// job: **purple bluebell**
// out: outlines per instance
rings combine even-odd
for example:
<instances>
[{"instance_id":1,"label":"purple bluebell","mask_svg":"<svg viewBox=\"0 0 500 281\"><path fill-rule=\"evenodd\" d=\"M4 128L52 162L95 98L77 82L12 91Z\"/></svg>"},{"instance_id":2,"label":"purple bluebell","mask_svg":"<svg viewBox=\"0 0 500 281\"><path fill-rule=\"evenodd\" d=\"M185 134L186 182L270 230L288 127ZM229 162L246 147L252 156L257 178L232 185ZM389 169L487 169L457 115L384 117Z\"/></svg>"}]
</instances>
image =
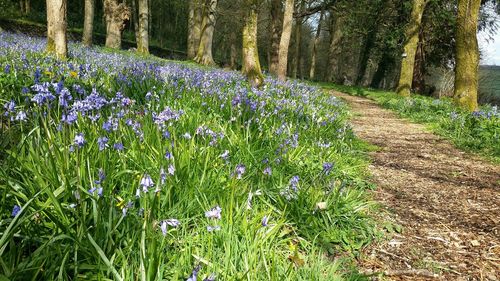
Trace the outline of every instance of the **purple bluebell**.
<instances>
[{"instance_id":1,"label":"purple bluebell","mask_svg":"<svg viewBox=\"0 0 500 281\"><path fill-rule=\"evenodd\" d=\"M266 175L270 176L272 175L272 171L271 167L267 166L263 171L263 174Z\"/></svg>"},{"instance_id":2,"label":"purple bluebell","mask_svg":"<svg viewBox=\"0 0 500 281\"><path fill-rule=\"evenodd\" d=\"M206 218L217 219L221 220L221 210L223 210L219 207L221 206L217 206L205 212L205 216Z\"/></svg>"},{"instance_id":3,"label":"purple bluebell","mask_svg":"<svg viewBox=\"0 0 500 281\"><path fill-rule=\"evenodd\" d=\"M246 170L246 169L245 165L241 164L238 164L235 169L235 174L237 179L241 179Z\"/></svg>"},{"instance_id":4,"label":"purple bluebell","mask_svg":"<svg viewBox=\"0 0 500 281\"><path fill-rule=\"evenodd\" d=\"M161 185L165 184L167 176L167 175L164 169L162 167L160 170L160 181Z\"/></svg>"},{"instance_id":5,"label":"purple bluebell","mask_svg":"<svg viewBox=\"0 0 500 281\"><path fill-rule=\"evenodd\" d=\"M268 226L269 217L268 216L264 216L261 221L261 225L264 227Z\"/></svg>"},{"instance_id":6,"label":"purple bluebell","mask_svg":"<svg viewBox=\"0 0 500 281\"><path fill-rule=\"evenodd\" d=\"M154 183L152 179L148 174L144 174L140 182L140 184L142 187L144 192L147 192L149 188L153 187L154 185Z\"/></svg>"},{"instance_id":7,"label":"purple bluebell","mask_svg":"<svg viewBox=\"0 0 500 281\"><path fill-rule=\"evenodd\" d=\"M109 139L108 138L104 136L105 137L99 137L97 141L99 147L99 151L101 151L107 148L108 147L109 147L108 143Z\"/></svg>"},{"instance_id":8,"label":"purple bluebell","mask_svg":"<svg viewBox=\"0 0 500 281\"><path fill-rule=\"evenodd\" d=\"M175 171L175 166L172 164L171 163L168 167L168 172L170 175L174 175Z\"/></svg>"},{"instance_id":9,"label":"purple bluebell","mask_svg":"<svg viewBox=\"0 0 500 281\"><path fill-rule=\"evenodd\" d=\"M123 143L119 142L117 143L116 143L113 145L114 149L118 151L122 151L124 150L124 146Z\"/></svg>"},{"instance_id":10,"label":"purple bluebell","mask_svg":"<svg viewBox=\"0 0 500 281\"><path fill-rule=\"evenodd\" d=\"M211 226L209 225L206 227L208 232L219 231L221 228L219 225Z\"/></svg>"},{"instance_id":11,"label":"purple bluebell","mask_svg":"<svg viewBox=\"0 0 500 281\"><path fill-rule=\"evenodd\" d=\"M216 276L215 273L211 273L208 277L204 278L203 281L214 281L216 280Z\"/></svg>"},{"instance_id":12,"label":"purple bluebell","mask_svg":"<svg viewBox=\"0 0 500 281\"><path fill-rule=\"evenodd\" d=\"M229 150L225 150L220 156L220 158L221 158L226 161L228 161L229 157Z\"/></svg>"},{"instance_id":13,"label":"purple bluebell","mask_svg":"<svg viewBox=\"0 0 500 281\"><path fill-rule=\"evenodd\" d=\"M27 120L27 114L23 111L19 111L16 116L15 119L17 121L23 121Z\"/></svg>"},{"instance_id":14,"label":"purple bluebell","mask_svg":"<svg viewBox=\"0 0 500 281\"><path fill-rule=\"evenodd\" d=\"M191 274L186 280L187 281L197 281L197 277L198 273L201 269L201 265L197 265L193 270Z\"/></svg>"},{"instance_id":15,"label":"purple bluebell","mask_svg":"<svg viewBox=\"0 0 500 281\"><path fill-rule=\"evenodd\" d=\"M328 175L330 173L334 166L334 164L329 162L327 162L323 164L323 172Z\"/></svg>"},{"instance_id":16,"label":"purple bluebell","mask_svg":"<svg viewBox=\"0 0 500 281\"><path fill-rule=\"evenodd\" d=\"M21 211L21 207L17 205L14 205L11 215L12 217L16 217L19 213Z\"/></svg>"},{"instance_id":17,"label":"purple bluebell","mask_svg":"<svg viewBox=\"0 0 500 281\"><path fill-rule=\"evenodd\" d=\"M86 143L83 133L79 133L75 136L74 140L74 144L80 148L82 148L85 144Z\"/></svg>"},{"instance_id":18,"label":"purple bluebell","mask_svg":"<svg viewBox=\"0 0 500 281\"><path fill-rule=\"evenodd\" d=\"M173 159L173 155L167 150L166 149L165 157L168 161L169 160Z\"/></svg>"},{"instance_id":19,"label":"purple bluebell","mask_svg":"<svg viewBox=\"0 0 500 281\"><path fill-rule=\"evenodd\" d=\"M4 105L4 109L5 111L4 116L9 116L10 113L14 113L15 111L15 102L13 100L9 100L11 101L5 103Z\"/></svg>"}]
</instances>

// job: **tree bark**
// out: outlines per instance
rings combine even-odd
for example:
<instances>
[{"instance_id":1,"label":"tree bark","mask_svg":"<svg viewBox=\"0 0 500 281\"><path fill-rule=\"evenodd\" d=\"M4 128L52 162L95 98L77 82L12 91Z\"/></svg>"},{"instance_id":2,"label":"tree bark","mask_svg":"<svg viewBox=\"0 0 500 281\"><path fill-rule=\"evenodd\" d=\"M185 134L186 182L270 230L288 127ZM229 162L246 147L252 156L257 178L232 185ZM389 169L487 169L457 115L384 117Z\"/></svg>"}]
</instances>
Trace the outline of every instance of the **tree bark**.
<instances>
[{"instance_id":1,"label":"tree bark","mask_svg":"<svg viewBox=\"0 0 500 281\"><path fill-rule=\"evenodd\" d=\"M140 39L140 35L139 28L137 6L136 1L138 0L131 0L131 12L133 24L134 32L136 43L136 44L140 44L141 40Z\"/></svg>"},{"instance_id":2,"label":"tree bark","mask_svg":"<svg viewBox=\"0 0 500 281\"><path fill-rule=\"evenodd\" d=\"M419 33L421 26L421 21L424 10L428 0L413 0L413 6L409 23L406 30L406 41L404 47L404 52L402 60L399 83L397 89L397 93L402 96L409 96L412 88L412 84L415 60L415 56L419 40Z\"/></svg>"},{"instance_id":3,"label":"tree bark","mask_svg":"<svg viewBox=\"0 0 500 281\"><path fill-rule=\"evenodd\" d=\"M130 10L125 3L120 3L116 0L104 0L104 12L106 19L106 41L105 45L106 47L118 49L121 48L121 33L125 26L125 21L130 18Z\"/></svg>"},{"instance_id":4,"label":"tree bark","mask_svg":"<svg viewBox=\"0 0 500 281\"><path fill-rule=\"evenodd\" d=\"M138 15L139 23L138 25L139 29L139 42L137 42L137 52L144 54L149 54L149 16L150 18L149 11L149 3L148 5L149 0L138 0L138 7L139 17Z\"/></svg>"},{"instance_id":5,"label":"tree bark","mask_svg":"<svg viewBox=\"0 0 500 281\"><path fill-rule=\"evenodd\" d=\"M197 55L194 60L198 63L204 65L215 65L213 58L212 51L213 35L214 33L216 20L215 15L216 10L217 6L217 0L206 0L203 13L202 31L201 34L200 43L198 49Z\"/></svg>"},{"instance_id":6,"label":"tree bark","mask_svg":"<svg viewBox=\"0 0 500 281\"><path fill-rule=\"evenodd\" d=\"M53 7L52 9L53 1L51 0L46 0L47 23L47 42L46 51L50 53L55 53L55 39L54 28L54 24Z\"/></svg>"},{"instance_id":7,"label":"tree bark","mask_svg":"<svg viewBox=\"0 0 500 281\"><path fill-rule=\"evenodd\" d=\"M24 13L27 15L29 15L31 11L30 0L24 0L25 4L24 5Z\"/></svg>"},{"instance_id":8,"label":"tree bark","mask_svg":"<svg viewBox=\"0 0 500 281\"><path fill-rule=\"evenodd\" d=\"M330 30L331 35L330 42L328 58L330 67L329 68L328 81L336 83L342 83L344 78L340 74L340 65L339 59L341 52L340 43L343 37L343 29L344 19L342 14L336 14L332 13L331 25Z\"/></svg>"},{"instance_id":9,"label":"tree bark","mask_svg":"<svg viewBox=\"0 0 500 281\"><path fill-rule=\"evenodd\" d=\"M283 26L282 31L279 48L279 55L278 74L278 78L283 81L286 80L287 68L288 58L288 54L290 39L292 28L293 14L294 4L294 0L286 0L285 4L285 8L283 20Z\"/></svg>"},{"instance_id":10,"label":"tree bark","mask_svg":"<svg viewBox=\"0 0 500 281\"><path fill-rule=\"evenodd\" d=\"M475 111L478 106L477 98L478 82L478 76L479 54L477 36L478 20L481 0L458 0L458 11L455 35L456 41L455 53L456 55L455 78L454 101L460 106L470 111Z\"/></svg>"},{"instance_id":11,"label":"tree bark","mask_svg":"<svg viewBox=\"0 0 500 281\"><path fill-rule=\"evenodd\" d=\"M250 84L254 87L259 87L264 83L264 78L262 74L261 69L258 52L257 41L257 26L258 14L256 8L252 7L249 11L245 18L245 24L244 22L243 33L242 64L242 72L247 78Z\"/></svg>"},{"instance_id":12,"label":"tree bark","mask_svg":"<svg viewBox=\"0 0 500 281\"><path fill-rule=\"evenodd\" d=\"M57 58L62 59L67 58L67 34L66 36L67 24L66 18L67 10L67 5L66 0L47 0L47 11L48 33L48 38L47 51L56 55Z\"/></svg>"},{"instance_id":13,"label":"tree bark","mask_svg":"<svg viewBox=\"0 0 500 281\"><path fill-rule=\"evenodd\" d=\"M85 0L84 24L82 40L83 44L90 47L92 44L93 22L94 18L94 9L95 5L94 0Z\"/></svg>"},{"instance_id":14,"label":"tree bark","mask_svg":"<svg viewBox=\"0 0 500 281\"><path fill-rule=\"evenodd\" d=\"M322 10L320 14L320 16L316 32L314 39L311 56L311 63L309 75L310 80L314 80L315 76L316 64L316 59L318 46L320 42L321 29L321 25L323 18L324 14L324 10Z\"/></svg>"},{"instance_id":15,"label":"tree bark","mask_svg":"<svg viewBox=\"0 0 500 281\"><path fill-rule=\"evenodd\" d=\"M274 75L278 75L279 61L279 55L281 24L281 0L272 0L271 5L271 30L272 34L271 39L271 43L269 55L270 59L269 68L270 73Z\"/></svg>"},{"instance_id":16,"label":"tree bark","mask_svg":"<svg viewBox=\"0 0 500 281\"><path fill-rule=\"evenodd\" d=\"M202 12L200 0L190 0L189 5L188 39L187 50L187 59L194 59L195 57L200 43L202 18Z\"/></svg>"},{"instance_id":17,"label":"tree bark","mask_svg":"<svg viewBox=\"0 0 500 281\"><path fill-rule=\"evenodd\" d=\"M303 19L302 17L300 18L296 18L295 33L295 46L294 57L292 61L292 78L297 78L301 58L300 57L301 46L302 32L302 27ZM302 0L300 5L299 12L300 14L304 10L305 2L306 1Z\"/></svg>"}]
</instances>

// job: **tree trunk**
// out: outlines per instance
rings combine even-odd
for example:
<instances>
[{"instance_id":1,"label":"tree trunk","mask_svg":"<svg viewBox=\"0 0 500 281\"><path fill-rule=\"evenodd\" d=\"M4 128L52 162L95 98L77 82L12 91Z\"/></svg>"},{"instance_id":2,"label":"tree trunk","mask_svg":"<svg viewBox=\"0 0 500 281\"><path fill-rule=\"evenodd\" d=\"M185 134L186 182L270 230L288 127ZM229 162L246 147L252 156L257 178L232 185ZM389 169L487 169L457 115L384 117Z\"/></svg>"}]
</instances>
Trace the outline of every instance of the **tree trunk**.
<instances>
[{"instance_id":1,"label":"tree trunk","mask_svg":"<svg viewBox=\"0 0 500 281\"><path fill-rule=\"evenodd\" d=\"M217 0L206 0L203 13L202 31L201 34L200 43L198 49L197 55L194 60L198 63L204 65L215 65L212 54L212 48L213 36L216 22L215 15L217 4Z\"/></svg>"},{"instance_id":2,"label":"tree trunk","mask_svg":"<svg viewBox=\"0 0 500 281\"><path fill-rule=\"evenodd\" d=\"M194 59L196 55L200 42L201 33L202 15L201 5L200 0L190 0L189 5L188 39L187 54L187 59Z\"/></svg>"},{"instance_id":3,"label":"tree trunk","mask_svg":"<svg viewBox=\"0 0 500 281\"><path fill-rule=\"evenodd\" d=\"M285 8L283 20L283 26L282 31L279 48L279 55L278 74L278 78L283 81L286 79L288 58L288 54L290 39L292 28L293 15L294 5L294 0L286 0L285 4Z\"/></svg>"},{"instance_id":4,"label":"tree trunk","mask_svg":"<svg viewBox=\"0 0 500 281\"><path fill-rule=\"evenodd\" d=\"M419 43L417 47L415 58L414 71L412 81L412 86L416 93L423 94L425 91L425 60L423 47L424 43L423 30L420 30L419 35Z\"/></svg>"},{"instance_id":5,"label":"tree trunk","mask_svg":"<svg viewBox=\"0 0 500 281\"><path fill-rule=\"evenodd\" d=\"M316 59L318 46L320 42L321 29L321 25L323 18L324 14L324 10L322 10L320 14L320 18L319 19L317 28L313 44L311 58L311 63L309 76L310 80L314 80L315 76L316 64Z\"/></svg>"},{"instance_id":6,"label":"tree trunk","mask_svg":"<svg viewBox=\"0 0 500 281\"><path fill-rule=\"evenodd\" d=\"M138 0L131 0L131 11L133 24L135 39L136 44L140 44L141 40L140 39L140 35L137 11L137 6L136 1Z\"/></svg>"},{"instance_id":7,"label":"tree trunk","mask_svg":"<svg viewBox=\"0 0 500 281\"><path fill-rule=\"evenodd\" d=\"M279 61L279 55L281 24L281 0L272 0L271 5L271 30L272 34L271 39L271 43L269 55L270 59L269 68L270 73L274 75L278 75Z\"/></svg>"},{"instance_id":8,"label":"tree trunk","mask_svg":"<svg viewBox=\"0 0 500 281\"><path fill-rule=\"evenodd\" d=\"M414 72L415 56L419 39L419 33L421 26L421 21L424 10L428 0L413 0L413 6L409 23L406 30L406 41L404 47L404 52L402 60L399 83L397 89L397 93L402 96L410 96L410 92L412 87L413 73Z\"/></svg>"},{"instance_id":9,"label":"tree trunk","mask_svg":"<svg viewBox=\"0 0 500 281\"><path fill-rule=\"evenodd\" d=\"M331 26L330 30L331 34L329 50L328 58L330 67L329 66L329 70L328 81L336 83L343 83L343 78L340 74L340 64L339 59L341 52L340 43L343 37L343 31L342 29L344 24L344 20L343 15L337 14L332 14Z\"/></svg>"},{"instance_id":10,"label":"tree trunk","mask_svg":"<svg viewBox=\"0 0 500 281\"><path fill-rule=\"evenodd\" d=\"M117 0L104 0L104 12L106 19L106 41L105 45L106 47L118 49L121 48L121 33L125 26L125 22L130 18L130 11L126 4L121 2L119 5Z\"/></svg>"},{"instance_id":11,"label":"tree trunk","mask_svg":"<svg viewBox=\"0 0 500 281\"><path fill-rule=\"evenodd\" d=\"M229 65L231 69L236 70L237 68L236 62L237 58L237 53L236 38L236 34L233 32L231 35L230 55L230 65Z\"/></svg>"},{"instance_id":12,"label":"tree trunk","mask_svg":"<svg viewBox=\"0 0 500 281\"><path fill-rule=\"evenodd\" d=\"M30 0L24 0L24 13L27 15L29 15L31 11Z\"/></svg>"},{"instance_id":13,"label":"tree trunk","mask_svg":"<svg viewBox=\"0 0 500 281\"><path fill-rule=\"evenodd\" d=\"M138 26L139 30L139 42L137 42L137 50L139 53L148 54L149 52L149 7L149 3L148 5L149 0L138 0L138 7L139 17L138 15L139 22Z\"/></svg>"},{"instance_id":14,"label":"tree trunk","mask_svg":"<svg viewBox=\"0 0 500 281\"><path fill-rule=\"evenodd\" d=\"M93 23L94 17L94 0L85 0L84 24L82 40L83 44L90 47L92 44Z\"/></svg>"},{"instance_id":15,"label":"tree trunk","mask_svg":"<svg viewBox=\"0 0 500 281\"><path fill-rule=\"evenodd\" d=\"M254 87L259 87L263 84L264 80L261 70L258 52L257 41L257 25L258 15L255 7L252 7L249 11L245 18L245 24L244 22L243 33L242 64L242 72L246 76L250 83Z\"/></svg>"},{"instance_id":16,"label":"tree trunk","mask_svg":"<svg viewBox=\"0 0 500 281\"><path fill-rule=\"evenodd\" d=\"M47 23L47 42L46 51L50 53L54 53L55 51L55 44L54 25L54 19L52 6L54 1L50 0L46 0Z\"/></svg>"},{"instance_id":17,"label":"tree trunk","mask_svg":"<svg viewBox=\"0 0 500 281\"><path fill-rule=\"evenodd\" d=\"M67 7L66 0L47 0L47 16L48 36L47 51L55 54L57 58L63 59L67 58L67 36L66 38L67 23L66 19Z\"/></svg>"},{"instance_id":18,"label":"tree trunk","mask_svg":"<svg viewBox=\"0 0 500 281\"><path fill-rule=\"evenodd\" d=\"M470 111L475 111L478 106L477 98L478 82L478 76L479 54L477 37L478 19L481 0L458 0L458 11L455 37L456 41L455 52L456 56L454 100L460 106Z\"/></svg>"}]
</instances>

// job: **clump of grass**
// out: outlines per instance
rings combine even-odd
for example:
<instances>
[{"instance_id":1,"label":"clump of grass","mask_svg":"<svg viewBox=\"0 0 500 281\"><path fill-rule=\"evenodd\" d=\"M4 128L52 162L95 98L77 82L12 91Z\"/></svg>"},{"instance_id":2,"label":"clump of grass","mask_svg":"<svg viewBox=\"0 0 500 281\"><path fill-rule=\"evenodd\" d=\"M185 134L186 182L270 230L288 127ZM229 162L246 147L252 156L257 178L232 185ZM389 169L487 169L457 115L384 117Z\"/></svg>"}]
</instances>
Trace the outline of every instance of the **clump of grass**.
<instances>
[{"instance_id":1,"label":"clump of grass","mask_svg":"<svg viewBox=\"0 0 500 281\"><path fill-rule=\"evenodd\" d=\"M325 95L316 88L294 83L282 83L268 78L263 89L252 89L239 73L197 68L146 57L138 57L126 52L115 53L70 44L71 60L61 62L43 53L44 42L39 39L10 34L0 34L0 99L5 106L2 112L2 134L12 136L4 146L0 172L0 234L1 275L10 279L45 279L184 280L188 278L203 280L336 280L354 276L350 262L332 261L329 256L348 253L353 256L374 237L372 221L368 216L372 206L364 191L370 185L365 182L366 163L359 144L346 122L346 108L338 99Z\"/></svg>"}]
</instances>

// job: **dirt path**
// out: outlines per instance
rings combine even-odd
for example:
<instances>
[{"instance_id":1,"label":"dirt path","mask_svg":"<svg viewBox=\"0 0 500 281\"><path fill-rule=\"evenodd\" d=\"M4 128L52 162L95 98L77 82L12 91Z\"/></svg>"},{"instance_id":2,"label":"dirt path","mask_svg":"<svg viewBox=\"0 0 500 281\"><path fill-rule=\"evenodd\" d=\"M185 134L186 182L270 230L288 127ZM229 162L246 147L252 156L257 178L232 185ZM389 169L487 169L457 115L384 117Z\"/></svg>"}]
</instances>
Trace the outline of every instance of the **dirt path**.
<instances>
[{"instance_id":1,"label":"dirt path","mask_svg":"<svg viewBox=\"0 0 500 281\"><path fill-rule=\"evenodd\" d=\"M496 166L459 150L443 139L425 130L424 126L408 122L399 118L392 112L382 109L373 101L334 92L334 95L342 98L350 104L355 115L351 123L358 136L379 147L378 151L371 153L373 163L370 168L378 188L375 192L375 197L388 211L384 218L402 226L402 233L393 232L390 239L371 246L360 261L361 267L365 272L385 272L392 276L385 276L381 280L485 280L500 281L500 166Z\"/></svg>"}]
</instances>

